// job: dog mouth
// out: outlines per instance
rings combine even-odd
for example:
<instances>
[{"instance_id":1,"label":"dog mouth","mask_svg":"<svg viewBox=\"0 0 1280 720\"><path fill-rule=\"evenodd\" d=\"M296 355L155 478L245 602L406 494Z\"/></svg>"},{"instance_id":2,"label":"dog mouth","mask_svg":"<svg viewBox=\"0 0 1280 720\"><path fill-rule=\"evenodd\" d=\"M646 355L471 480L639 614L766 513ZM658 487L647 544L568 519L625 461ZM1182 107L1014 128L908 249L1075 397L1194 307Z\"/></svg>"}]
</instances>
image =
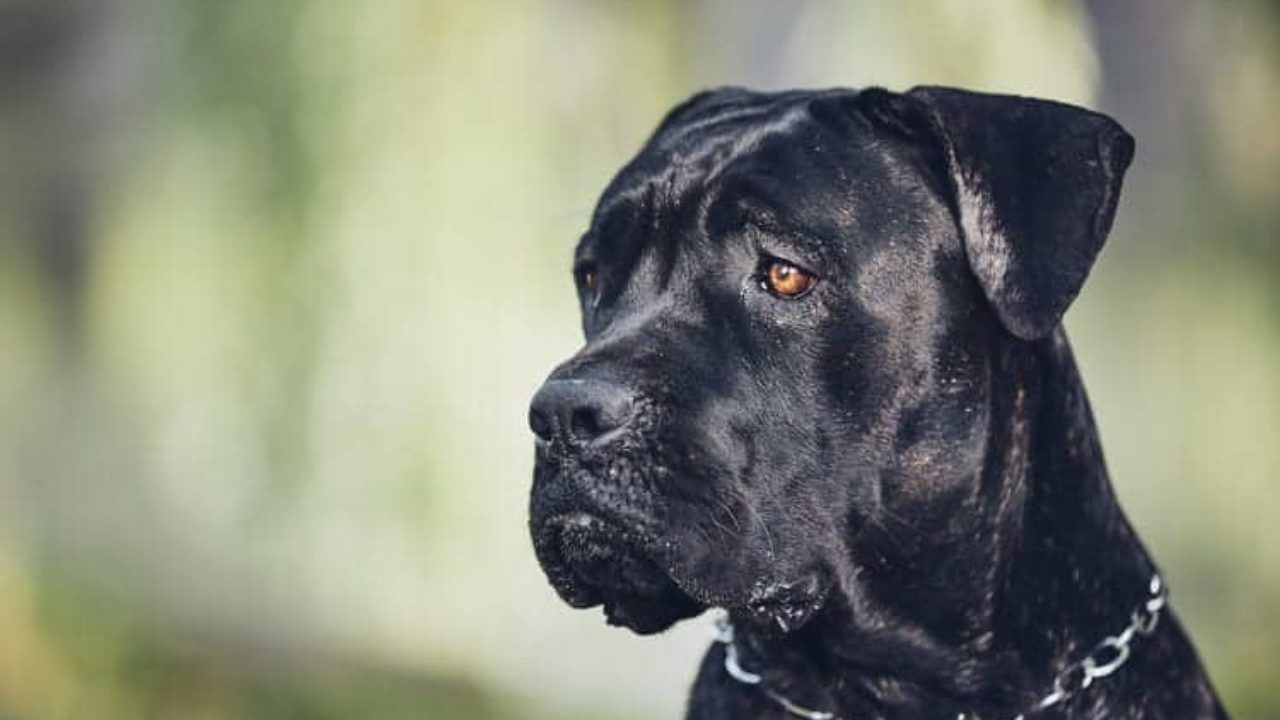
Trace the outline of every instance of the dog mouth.
<instances>
[{"instance_id":1,"label":"dog mouth","mask_svg":"<svg viewBox=\"0 0 1280 720\"><path fill-rule=\"evenodd\" d=\"M642 635L664 630L678 620L698 614L704 608L678 587L667 572L654 560L653 543L599 517L584 512L573 512L554 516L542 523L535 535L535 551L553 587L564 601L575 608L587 608L602 605L608 624L628 627Z\"/></svg>"},{"instance_id":2,"label":"dog mouth","mask_svg":"<svg viewBox=\"0 0 1280 720\"><path fill-rule=\"evenodd\" d=\"M600 602L599 596L606 591L628 590L638 593L654 592L669 582L658 566L640 551L643 544L639 538L593 515L578 512L555 516L544 523L539 544L551 552L550 562L563 572L555 579L568 580L566 600L577 607L588 607Z\"/></svg>"}]
</instances>

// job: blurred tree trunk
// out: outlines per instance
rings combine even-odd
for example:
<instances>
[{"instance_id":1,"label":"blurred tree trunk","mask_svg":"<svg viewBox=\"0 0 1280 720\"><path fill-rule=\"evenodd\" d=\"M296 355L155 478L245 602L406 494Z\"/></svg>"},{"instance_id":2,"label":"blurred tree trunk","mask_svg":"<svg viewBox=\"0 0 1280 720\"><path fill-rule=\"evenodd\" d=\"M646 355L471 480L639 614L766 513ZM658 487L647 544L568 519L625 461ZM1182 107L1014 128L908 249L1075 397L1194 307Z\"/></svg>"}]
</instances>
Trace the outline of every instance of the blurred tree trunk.
<instances>
[{"instance_id":1,"label":"blurred tree trunk","mask_svg":"<svg viewBox=\"0 0 1280 720\"><path fill-rule=\"evenodd\" d=\"M1125 244L1140 253L1149 251L1167 254L1169 243L1189 238L1194 205L1187 202L1196 186L1195 146L1192 140L1202 128L1201 108L1209 48L1191 41L1205 34L1194 32L1199 7L1185 0L1085 0L1096 39L1095 45L1100 65L1100 100L1102 108L1122 122L1137 139L1137 154L1126 185L1125 201L1134 208L1122 216L1139 232L1132 233Z\"/></svg>"},{"instance_id":2,"label":"blurred tree trunk","mask_svg":"<svg viewBox=\"0 0 1280 720\"><path fill-rule=\"evenodd\" d=\"M809 0L778 2L774 0L700 0L676 5L685 15L683 43L690 55L698 60L693 65L711 68L716 77L703 79L706 85L738 84L761 89L779 89L786 84L789 67L786 56L791 44L785 41L791 36L791 31L807 8Z\"/></svg>"},{"instance_id":3,"label":"blurred tree trunk","mask_svg":"<svg viewBox=\"0 0 1280 720\"><path fill-rule=\"evenodd\" d=\"M39 272L51 306L61 351L75 352L82 322L82 295L85 283L94 203L105 179L107 138L114 130L120 91L132 67L124 45L121 3L116 0L93 2L50 2L39 0L17 0L0 6L0 130L10 158L3 178L15 226L8 229Z\"/></svg>"}]
</instances>

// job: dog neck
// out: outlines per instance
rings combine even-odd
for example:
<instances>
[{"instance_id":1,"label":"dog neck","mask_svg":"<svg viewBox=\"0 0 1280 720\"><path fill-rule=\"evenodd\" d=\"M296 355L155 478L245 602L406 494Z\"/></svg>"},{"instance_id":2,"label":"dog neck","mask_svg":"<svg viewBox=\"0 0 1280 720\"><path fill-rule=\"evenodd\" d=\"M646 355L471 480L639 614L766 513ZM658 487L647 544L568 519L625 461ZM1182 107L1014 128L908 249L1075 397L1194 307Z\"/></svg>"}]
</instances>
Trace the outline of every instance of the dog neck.
<instances>
[{"instance_id":1,"label":"dog neck","mask_svg":"<svg viewBox=\"0 0 1280 720\"><path fill-rule=\"evenodd\" d=\"M968 480L971 524L959 527L953 514L926 521L923 530L857 538L850 549L853 566L825 610L798 632L783 636L747 626L740 631L746 655L795 670L777 682L790 683L800 695L829 694L814 706L839 707L839 716L870 717L995 717L1015 715L1048 693L1059 670L1123 627L1133 609L1147 597L1154 567L1113 497L1088 402L1065 337L1061 332L1037 344L1010 341L993 369L992 419L982 471Z\"/></svg>"}]
</instances>

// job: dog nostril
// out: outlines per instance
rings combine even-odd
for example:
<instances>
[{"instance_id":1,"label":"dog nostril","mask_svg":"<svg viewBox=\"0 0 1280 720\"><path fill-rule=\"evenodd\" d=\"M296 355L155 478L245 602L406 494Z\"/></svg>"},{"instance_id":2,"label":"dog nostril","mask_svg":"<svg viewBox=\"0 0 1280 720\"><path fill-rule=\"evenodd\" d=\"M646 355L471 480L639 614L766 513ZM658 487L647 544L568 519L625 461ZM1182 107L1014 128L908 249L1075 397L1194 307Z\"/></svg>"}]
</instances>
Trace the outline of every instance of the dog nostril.
<instances>
[{"instance_id":1,"label":"dog nostril","mask_svg":"<svg viewBox=\"0 0 1280 720\"><path fill-rule=\"evenodd\" d=\"M593 379L555 379L547 382L535 397L530 409L529 424L534 433L544 441L558 440L580 444L589 443L626 425L632 418L636 399L633 392L621 385Z\"/></svg>"},{"instance_id":2,"label":"dog nostril","mask_svg":"<svg viewBox=\"0 0 1280 720\"><path fill-rule=\"evenodd\" d=\"M603 427L596 409L588 407L575 408L570 415L570 432L577 438L581 440L591 440L601 435L609 429Z\"/></svg>"}]
</instances>

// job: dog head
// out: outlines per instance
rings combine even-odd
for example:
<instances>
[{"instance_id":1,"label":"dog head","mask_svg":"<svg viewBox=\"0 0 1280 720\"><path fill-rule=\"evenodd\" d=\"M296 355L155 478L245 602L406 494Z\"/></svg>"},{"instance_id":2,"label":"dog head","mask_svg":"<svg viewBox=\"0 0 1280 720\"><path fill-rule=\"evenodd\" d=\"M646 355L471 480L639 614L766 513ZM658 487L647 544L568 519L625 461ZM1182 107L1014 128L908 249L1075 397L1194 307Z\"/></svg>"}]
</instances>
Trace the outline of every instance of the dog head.
<instances>
[{"instance_id":1,"label":"dog head","mask_svg":"<svg viewBox=\"0 0 1280 720\"><path fill-rule=\"evenodd\" d=\"M993 349L1000 343L1037 341L1051 334L1081 286L1109 228L1133 140L1110 119L1082 109L1051 102L919 87L902 95L881 90L759 93L730 88L699 94L673 110L638 154L608 185L574 256L586 346L554 371L534 398L529 418L537 439L530 525L537 557L560 596L578 608L603 604L610 622L651 633L711 606L725 606L786 630L804 624L836 588L850 589L875 561L855 539L886 517L908 518L922 534L940 527L962 533L988 446Z\"/></svg>"}]
</instances>

